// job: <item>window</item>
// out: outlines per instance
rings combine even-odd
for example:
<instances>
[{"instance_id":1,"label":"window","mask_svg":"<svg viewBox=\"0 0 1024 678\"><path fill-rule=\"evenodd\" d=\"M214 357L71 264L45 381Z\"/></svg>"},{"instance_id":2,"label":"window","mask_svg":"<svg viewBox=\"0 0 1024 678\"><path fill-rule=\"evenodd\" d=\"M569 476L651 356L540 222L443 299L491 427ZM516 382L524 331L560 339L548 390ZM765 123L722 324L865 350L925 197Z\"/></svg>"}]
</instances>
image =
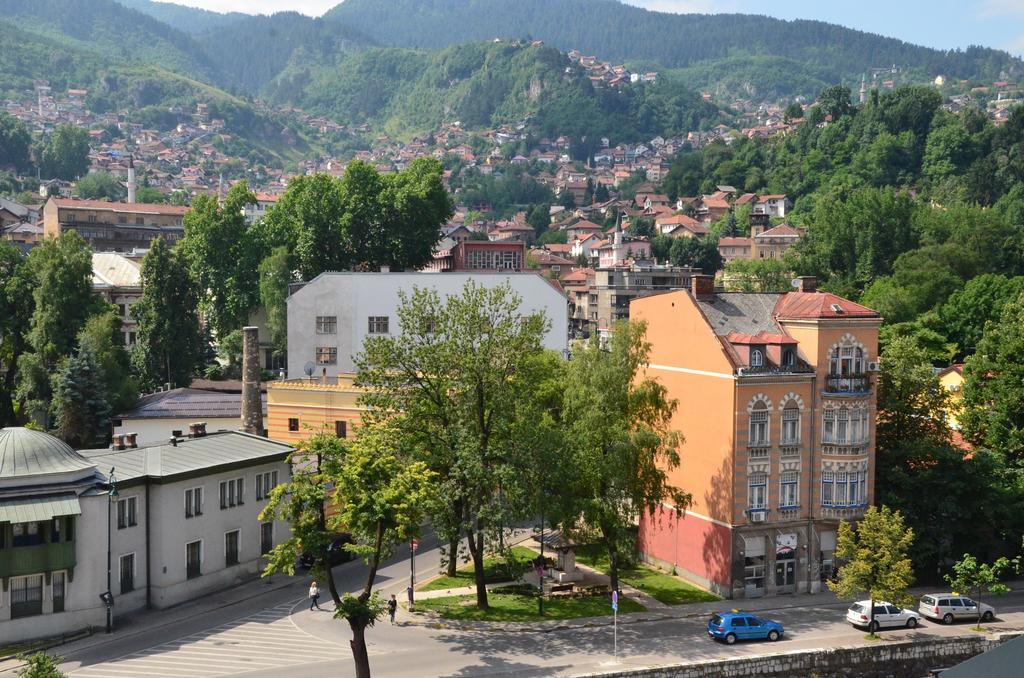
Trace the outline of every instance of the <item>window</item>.
<instances>
[{"instance_id":1,"label":"window","mask_svg":"<svg viewBox=\"0 0 1024 678\"><path fill-rule=\"evenodd\" d=\"M744 560L744 571L745 585L747 589L749 597L760 595L760 591L764 588L765 564L765 558L762 554L757 556L746 556Z\"/></svg>"},{"instance_id":2,"label":"window","mask_svg":"<svg viewBox=\"0 0 1024 678\"><path fill-rule=\"evenodd\" d=\"M261 524L260 529L260 551L261 555L267 555L273 548L273 522L266 522Z\"/></svg>"},{"instance_id":3,"label":"window","mask_svg":"<svg viewBox=\"0 0 1024 678\"><path fill-rule=\"evenodd\" d=\"M42 614L43 584L43 575L33 575L24 577L10 579L10 587L11 619Z\"/></svg>"},{"instance_id":4,"label":"window","mask_svg":"<svg viewBox=\"0 0 1024 678\"><path fill-rule=\"evenodd\" d=\"M755 473L750 476L749 481L748 504L749 509L765 509L767 506L767 475L763 473Z\"/></svg>"},{"instance_id":5,"label":"window","mask_svg":"<svg viewBox=\"0 0 1024 678\"><path fill-rule=\"evenodd\" d=\"M863 471L859 473L859 492L858 496L859 500L858 505L867 505L867 471Z\"/></svg>"},{"instance_id":6,"label":"window","mask_svg":"<svg viewBox=\"0 0 1024 678\"><path fill-rule=\"evenodd\" d=\"M237 530L225 533L225 566L230 567L239 563L239 542L240 532Z\"/></svg>"},{"instance_id":7,"label":"window","mask_svg":"<svg viewBox=\"0 0 1024 678\"><path fill-rule=\"evenodd\" d=\"M137 497L131 497L118 500L117 505L117 525L118 529L123 529L137 525L137 516L136 512L137 504Z\"/></svg>"},{"instance_id":8,"label":"window","mask_svg":"<svg viewBox=\"0 0 1024 678\"><path fill-rule=\"evenodd\" d=\"M800 413L798 408L795 404L791 403L784 408L782 415L782 444L787 445L798 444L800 440Z\"/></svg>"},{"instance_id":9,"label":"window","mask_svg":"<svg viewBox=\"0 0 1024 678\"><path fill-rule=\"evenodd\" d=\"M202 515L203 493L203 489L200 487L196 488L185 490L185 517L190 518Z\"/></svg>"},{"instance_id":10,"label":"window","mask_svg":"<svg viewBox=\"0 0 1024 678\"><path fill-rule=\"evenodd\" d=\"M835 375L846 376L864 373L864 352L862 348L851 345L844 345L833 349L830 358L830 374Z\"/></svg>"},{"instance_id":11,"label":"window","mask_svg":"<svg viewBox=\"0 0 1024 678\"><path fill-rule=\"evenodd\" d=\"M53 613L63 612L65 608L66 586L66 573L62 571L51 573L51 587L53 607Z\"/></svg>"},{"instance_id":12,"label":"window","mask_svg":"<svg viewBox=\"0 0 1024 678\"><path fill-rule=\"evenodd\" d=\"M836 411L833 409L825 409L823 415L823 442L830 443L835 441L835 427Z\"/></svg>"},{"instance_id":13,"label":"window","mask_svg":"<svg viewBox=\"0 0 1024 678\"><path fill-rule=\"evenodd\" d=\"M236 479L220 482L219 486L220 508L224 509L238 506L243 504L243 478Z\"/></svg>"},{"instance_id":14,"label":"window","mask_svg":"<svg viewBox=\"0 0 1024 678\"><path fill-rule=\"evenodd\" d=\"M842 444L849 443L849 429L848 425L849 421L849 410L843 408L838 411L837 416L835 438L835 442Z\"/></svg>"},{"instance_id":15,"label":"window","mask_svg":"<svg viewBox=\"0 0 1024 678\"><path fill-rule=\"evenodd\" d=\"M134 590L135 562L135 553L120 556L119 563L119 570L120 592L122 595L130 592Z\"/></svg>"},{"instance_id":16,"label":"window","mask_svg":"<svg viewBox=\"0 0 1024 678\"><path fill-rule=\"evenodd\" d=\"M337 334L337 316L317 316L316 321L316 334Z\"/></svg>"},{"instance_id":17,"label":"window","mask_svg":"<svg viewBox=\"0 0 1024 678\"><path fill-rule=\"evenodd\" d=\"M750 353L750 367L762 367L764 363L764 359L763 352L758 349L753 349Z\"/></svg>"},{"instance_id":18,"label":"window","mask_svg":"<svg viewBox=\"0 0 1024 678\"><path fill-rule=\"evenodd\" d=\"M123 318L127 318L126 305L124 304L119 304L117 305L119 317Z\"/></svg>"},{"instance_id":19,"label":"window","mask_svg":"<svg viewBox=\"0 0 1024 678\"><path fill-rule=\"evenodd\" d=\"M822 475L822 506L834 506L834 497L833 493L834 485L834 474L831 472L824 472Z\"/></svg>"},{"instance_id":20,"label":"window","mask_svg":"<svg viewBox=\"0 0 1024 678\"><path fill-rule=\"evenodd\" d=\"M857 506L863 503L859 493L859 481L860 473L855 472L848 474L848 504L851 506Z\"/></svg>"},{"instance_id":21,"label":"window","mask_svg":"<svg viewBox=\"0 0 1024 678\"><path fill-rule=\"evenodd\" d=\"M51 543L60 543L60 531L61 519L58 517L54 517L51 522L50 537Z\"/></svg>"},{"instance_id":22,"label":"window","mask_svg":"<svg viewBox=\"0 0 1024 678\"><path fill-rule=\"evenodd\" d=\"M799 492L798 473L794 471L786 471L781 474L780 485L780 498L779 502L780 508L795 507L799 506Z\"/></svg>"},{"instance_id":23,"label":"window","mask_svg":"<svg viewBox=\"0 0 1024 678\"><path fill-rule=\"evenodd\" d=\"M316 347L316 364L321 365L333 365L337 364L337 347Z\"/></svg>"},{"instance_id":24,"label":"window","mask_svg":"<svg viewBox=\"0 0 1024 678\"><path fill-rule=\"evenodd\" d=\"M848 497L847 492L847 473L843 472L835 473L834 505L839 506L846 506Z\"/></svg>"},{"instance_id":25,"label":"window","mask_svg":"<svg viewBox=\"0 0 1024 678\"><path fill-rule=\"evenodd\" d=\"M768 429L768 414L767 407L764 402L758 402L753 407L750 417L749 446L762 446L769 444Z\"/></svg>"},{"instance_id":26,"label":"window","mask_svg":"<svg viewBox=\"0 0 1024 678\"><path fill-rule=\"evenodd\" d=\"M30 522L28 523L18 523L12 524L12 545L15 547L39 545L43 543L42 531L38 522Z\"/></svg>"},{"instance_id":27,"label":"window","mask_svg":"<svg viewBox=\"0 0 1024 678\"><path fill-rule=\"evenodd\" d=\"M347 422L343 420L336 420L335 423L335 431L336 437L341 438L347 438Z\"/></svg>"},{"instance_id":28,"label":"window","mask_svg":"<svg viewBox=\"0 0 1024 678\"><path fill-rule=\"evenodd\" d=\"M277 486L277 471L256 474L255 487L256 499L261 500L269 497L272 489Z\"/></svg>"},{"instance_id":29,"label":"window","mask_svg":"<svg viewBox=\"0 0 1024 678\"><path fill-rule=\"evenodd\" d=\"M731 627L746 627L747 625L746 619L742 617L734 617L731 621Z\"/></svg>"},{"instance_id":30,"label":"window","mask_svg":"<svg viewBox=\"0 0 1024 678\"><path fill-rule=\"evenodd\" d=\"M186 574L188 579L195 578L201 576L202 544L202 540L191 542L186 544Z\"/></svg>"},{"instance_id":31,"label":"window","mask_svg":"<svg viewBox=\"0 0 1024 678\"><path fill-rule=\"evenodd\" d=\"M782 364L787 367L791 367L795 365L795 352L791 349L786 349L783 353Z\"/></svg>"},{"instance_id":32,"label":"window","mask_svg":"<svg viewBox=\"0 0 1024 678\"><path fill-rule=\"evenodd\" d=\"M368 334L389 334L389 316L370 316L368 319Z\"/></svg>"},{"instance_id":33,"label":"window","mask_svg":"<svg viewBox=\"0 0 1024 678\"><path fill-rule=\"evenodd\" d=\"M289 432L295 432L299 431L299 418L288 418L288 428Z\"/></svg>"}]
</instances>

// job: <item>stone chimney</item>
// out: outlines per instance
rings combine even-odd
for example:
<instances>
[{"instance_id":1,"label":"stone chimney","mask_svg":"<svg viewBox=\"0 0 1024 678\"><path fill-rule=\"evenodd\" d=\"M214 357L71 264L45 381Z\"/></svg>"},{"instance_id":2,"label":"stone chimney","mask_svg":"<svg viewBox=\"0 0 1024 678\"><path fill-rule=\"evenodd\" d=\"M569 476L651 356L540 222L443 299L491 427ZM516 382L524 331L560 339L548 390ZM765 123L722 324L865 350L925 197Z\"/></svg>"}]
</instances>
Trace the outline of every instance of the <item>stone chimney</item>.
<instances>
[{"instance_id":1,"label":"stone chimney","mask_svg":"<svg viewBox=\"0 0 1024 678\"><path fill-rule=\"evenodd\" d=\"M263 436L262 406L260 386L261 368L259 357L259 351L258 328L254 326L243 327L243 354L242 369L243 375L241 417L241 431L259 436Z\"/></svg>"},{"instance_id":2,"label":"stone chimney","mask_svg":"<svg viewBox=\"0 0 1024 678\"><path fill-rule=\"evenodd\" d=\"M796 279L799 281L799 292L816 292L816 276L800 276Z\"/></svg>"},{"instance_id":3,"label":"stone chimney","mask_svg":"<svg viewBox=\"0 0 1024 678\"><path fill-rule=\"evenodd\" d=\"M137 432L124 433L125 446L130 449L134 449L138 447L137 442Z\"/></svg>"},{"instance_id":4,"label":"stone chimney","mask_svg":"<svg viewBox=\"0 0 1024 678\"><path fill-rule=\"evenodd\" d=\"M715 276L701 273L694 273L691 279L691 292L695 299L702 301L713 300L715 295Z\"/></svg>"},{"instance_id":5,"label":"stone chimney","mask_svg":"<svg viewBox=\"0 0 1024 678\"><path fill-rule=\"evenodd\" d=\"M124 434L113 434L112 438L111 449L118 451L125 449L125 438Z\"/></svg>"}]
</instances>

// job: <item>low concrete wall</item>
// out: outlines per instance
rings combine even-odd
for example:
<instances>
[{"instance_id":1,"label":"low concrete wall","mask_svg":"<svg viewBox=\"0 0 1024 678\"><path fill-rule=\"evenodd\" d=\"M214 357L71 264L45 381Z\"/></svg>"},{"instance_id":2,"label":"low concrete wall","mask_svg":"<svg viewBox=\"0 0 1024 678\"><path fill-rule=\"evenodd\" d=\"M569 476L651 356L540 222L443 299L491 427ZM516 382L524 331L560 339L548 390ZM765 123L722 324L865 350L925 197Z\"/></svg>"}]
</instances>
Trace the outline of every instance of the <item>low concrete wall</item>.
<instances>
[{"instance_id":1,"label":"low concrete wall","mask_svg":"<svg viewBox=\"0 0 1024 678\"><path fill-rule=\"evenodd\" d=\"M930 668L947 668L1019 636L1019 632L992 635L988 637L981 635L950 638L888 642L883 641L866 646L821 650L795 651L766 656L704 661L683 664L590 674L595 677L608 678L738 678L744 677L775 678L798 676L825 678L890 678L894 676L906 676L914 678L928 675Z\"/></svg>"}]
</instances>

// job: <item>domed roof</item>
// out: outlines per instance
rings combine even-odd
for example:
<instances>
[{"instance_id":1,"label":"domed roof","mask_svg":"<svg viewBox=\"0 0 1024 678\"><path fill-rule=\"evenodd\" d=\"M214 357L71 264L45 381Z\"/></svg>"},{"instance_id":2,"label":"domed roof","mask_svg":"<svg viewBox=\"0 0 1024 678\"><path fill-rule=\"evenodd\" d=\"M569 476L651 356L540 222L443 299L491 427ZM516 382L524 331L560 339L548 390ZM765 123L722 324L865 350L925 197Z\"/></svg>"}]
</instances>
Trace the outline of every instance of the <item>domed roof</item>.
<instances>
[{"instance_id":1,"label":"domed roof","mask_svg":"<svg viewBox=\"0 0 1024 678\"><path fill-rule=\"evenodd\" d=\"M93 469L95 465L59 439L46 433L21 427L0 428L0 479L19 478L32 476L56 474Z\"/></svg>"}]
</instances>

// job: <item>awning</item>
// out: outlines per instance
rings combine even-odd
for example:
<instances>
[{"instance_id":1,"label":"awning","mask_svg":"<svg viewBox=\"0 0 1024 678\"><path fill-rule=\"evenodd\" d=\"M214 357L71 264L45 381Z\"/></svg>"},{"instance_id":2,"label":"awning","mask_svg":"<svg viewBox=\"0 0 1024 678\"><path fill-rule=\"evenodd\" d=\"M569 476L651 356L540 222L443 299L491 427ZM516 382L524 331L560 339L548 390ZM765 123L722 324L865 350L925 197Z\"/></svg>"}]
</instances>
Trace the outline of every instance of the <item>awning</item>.
<instances>
[{"instance_id":1,"label":"awning","mask_svg":"<svg viewBox=\"0 0 1024 678\"><path fill-rule=\"evenodd\" d=\"M21 523L46 521L58 516L81 515L81 508L77 495L70 494L39 497L27 497L0 501L0 522Z\"/></svg>"}]
</instances>

